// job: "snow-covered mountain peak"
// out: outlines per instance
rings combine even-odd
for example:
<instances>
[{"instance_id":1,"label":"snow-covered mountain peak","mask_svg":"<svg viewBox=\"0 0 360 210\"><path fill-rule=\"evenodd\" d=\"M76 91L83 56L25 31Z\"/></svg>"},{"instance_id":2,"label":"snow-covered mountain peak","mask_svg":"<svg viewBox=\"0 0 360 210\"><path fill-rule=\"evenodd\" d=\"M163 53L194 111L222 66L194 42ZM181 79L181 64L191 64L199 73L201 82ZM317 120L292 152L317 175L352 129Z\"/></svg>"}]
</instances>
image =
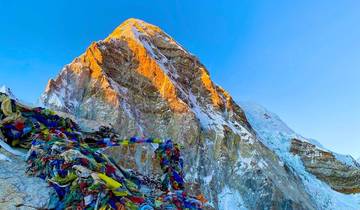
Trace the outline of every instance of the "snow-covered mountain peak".
<instances>
[{"instance_id":1,"label":"snow-covered mountain peak","mask_svg":"<svg viewBox=\"0 0 360 210\"><path fill-rule=\"evenodd\" d=\"M254 117L246 117L243 110L226 91L214 83L205 67L196 57L185 50L160 28L136 19L129 19L119 26L104 40L92 43L86 52L64 67L57 77L50 81L42 97L44 104L56 110L66 112L83 119L109 123L123 137L137 136L156 137L166 139L170 138L184 146L184 160L186 164L186 178L192 185L193 191L200 190L205 192L211 206L217 209L237 208L262 209L279 209L287 207L295 209L315 209L320 205L304 187L297 174L289 169L285 158L295 159L289 152L291 145L290 137L300 137L284 124L276 115L257 107ZM111 156L118 161L126 161L131 167L144 173L153 173L154 168L146 163L152 158L152 152L140 147L112 151ZM300 173L306 172L298 159L295 166L301 168ZM251 128L249 121L257 132L258 137ZM260 133L258 128L264 128ZM232 206L227 202L233 201ZM323 188L317 192L322 193Z\"/></svg>"},{"instance_id":2,"label":"snow-covered mountain peak","mask_svg":"<svg viewBox=\"0 0 360 210\"><path fill-rule=\"evenodd\" d=\"M146 32L152 34L158 33L162 33L162 30L158 27L154 25L147 23L144 21L139 19L131 18L125 21L114 30L106 39L119 39L124 37L131 36L135 34L140 32L144 33Z\"/></svg>"},{"instance_id":3,"label":"snow-covered mountain peak","mask_svg":"<svg viewBox=\"0 0 360 210\"><path fill-rule=\"evenodd\" d=\"M293 135L296 133L284 123L279 116L274 113L271 112L264 107L254 102L239 102L240 106L249 113L248 118L248 119L253 121L252 126L261 126L264 130L268 131L272 131L281 132L282 134Z\"/></svg>"},{"instance_id":4,"label":"snow-covered mountain peak","mask_svg":"<svg viewBox=\"0 0 360 210\"><path fill-rule=\"evenodd\" d=\"M254 102L239 102L240 105L244 110L249 121L251 125L265 142L264 142L268 147L274 147L270 145L275 145L279 147L283 146L287 151L292 138L300 139L300 140L308 142L324 150L326 150L321 143L316 140L310 138L306 138L297 133L292 129L276 114L268 110L261 105ZM274 142L274 139L281 139L285 136L287 140L284 142ZM265 140L270 136L274 137L268 141ZM279 138L273 138L277 136Z\"/></svg>"},{"instance_id":5,"label":"snow-covered mountain peak","mask_svg":"<svg viewBox=\"0 0 360 210\"><path fill-rule=\"evenodd\" d=\"M172 47L176 47L176 48L185 52L186 50L170 36L167 34L160 28L156 26L139 19L130 18L117 27L104 41L109 42L119 40L126 40L126 38L128 43L130 39L135 40L142 44L150 53L152 53L154 46L158 44L162 45L164 47L167 45L172 44ZM151 43L154 41L154 37L156 37L158 43ZM160 55L153 54L155 57Z\"/></svg>"},{"instance_id":6,"label":"snow-covered mountain peak","mask_svg":"<svg viewBox=\"0 0 360 210\"><path fill-rule=\"evenodd\" d=\"M4 85L1 85L0 88L0 92L3 93L7 94L9 96L14 99L16 99L15 95L13 93L10 88Z\"/></svg>"},{"instance_id":7,"label":"snow-covered mountain peak","mask_svg":"<svg viewBox=\"0 0 360 210\"><path fill-rule=\"evenodd\" d=\"M311 209L313 202L300 186L298 182L266 147L257 140L242 110L227 92L213 82L207 69L196 57L185 50L168 35L157 27L135 19L131 19L120 25L107 39L92 43L86 51L72 62L64 67L57 77L50 81L42 97L44 104L53 109L69 113L79 118L111 124L121 137L135 136L157 137L165 139L170 138L184 145L186 172L186 179L193 184L193 189L205 191L210 204L217 209L225 209L227 204L218 200L233 200L236 206L251 206L255 208L272 208L278 205L282 205L289 200L293 203ZM152 152L140 147L124 151L114 151L112 157L120 161L126 160L135 169L145 173L151 173L154 168L146 164L152 157ZM254 183L253 189L241 187L249 182ZM285 185L293 185L293 188L286 188ZM266 202L263 195L268 195ZM253 191L260 192L254 196ZM279 177L274 179L269 177ZM260 175L259 170L263 171Z\"/></svg>"}]
</instances>

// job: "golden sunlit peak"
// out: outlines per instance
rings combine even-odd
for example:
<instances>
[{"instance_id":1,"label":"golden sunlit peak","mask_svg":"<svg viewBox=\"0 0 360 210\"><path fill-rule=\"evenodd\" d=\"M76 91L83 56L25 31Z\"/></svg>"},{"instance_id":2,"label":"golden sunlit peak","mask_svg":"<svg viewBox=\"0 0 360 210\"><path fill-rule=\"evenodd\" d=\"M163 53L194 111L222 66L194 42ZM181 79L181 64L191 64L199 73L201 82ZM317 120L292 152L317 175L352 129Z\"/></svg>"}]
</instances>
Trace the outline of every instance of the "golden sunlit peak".
<instances>
[{"instance_id":1,"label":"golden sunlit peak","mask_svg":"<svg viewBox=\"0 0 360 210\"><path fill-rule=\"evenodd\" d=\"M118 39L122 37L130 37L134 35L134 30L135 28L138 32L151 34L152 35L155 33L160 33L162 30L158 27L154 25L148 23L142 20L134 18L129 18L116 28L106 39L106 40L113 39Z\"/></svg>"},{"instance_id":2,"label":"golden sunlit peak","mask_svg":"<svg viewBox=\"0 0 360 210\"><path fill-rule=\"evenodd\" d=\"M138 23L145 24L149 24L144 21L140 19L134 18L130 18L126 20L120 25L127 24L134 24Z\"/></svg>"}]
</instances>

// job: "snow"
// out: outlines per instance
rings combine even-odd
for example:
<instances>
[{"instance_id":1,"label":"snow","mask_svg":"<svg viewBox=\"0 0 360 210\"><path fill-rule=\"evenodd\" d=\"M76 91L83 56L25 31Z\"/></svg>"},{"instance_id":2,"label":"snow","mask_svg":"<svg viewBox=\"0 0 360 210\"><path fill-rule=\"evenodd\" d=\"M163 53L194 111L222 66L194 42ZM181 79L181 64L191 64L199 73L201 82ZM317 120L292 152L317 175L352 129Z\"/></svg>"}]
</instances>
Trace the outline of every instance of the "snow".
<instances>
[{"instance_id":1,"label":"snow","mask_svg":"<svg viewBox=\"0 0 360 210\"><path fill-rule=\"evenodd\" d=\"M54 79L56 80L50 80L47 87L45 91L41 96L39 101L41 106L46 107L51 106L63 109L68 111L71 112L71 110L75 110L79 107L79 103L77 100L77 98L70 95L67 93L72 93L76 88L76 83L78 79L78 75L71 75L71 72L69 72L67 67L64 67L61 71L59 75ZM51 81L57 81L55 82L62 85L58 85L63 88L60 88L56 87L50 88L49 84L50 86ZM73 82L69 82L68 79L73 76Z\"/></svg>"},{"instance_id":2,"label":"snow","mask_svg":"<svg viewBox=\"0 0 360 210\"><path fill-rule=\"evenodd\" d=\"M291 144L291 139L295 138L308 143L314 145L320 150L333 153L337 158L340 161L347 165L354 166L354 160L351 156L347 155L343 155L332 152L327 149L316 140L310 138L306 138L300 135L295 132L290 128L281 120L279 116L267 110L263 107L255 103L247 102L240 102L241 107L243 108L248 119L250 123L257 133L261 138L260 140L269 148L275 151L288 152L290 148Z\"/></svg>"},{"instance_id":3,"label":"snow","mask_svg":"<svg viewBox=\"0 0 360 210\"><path fill-rule=\"evenodd\" d=\"M8 89L5 85L2 85L0 88L0 92L3 93L7 93Z\"/></svg>"},{"instance_id":4,"label":"snow","mask_svg":"<svg viewBox=\"0 0 360 210\"><path fill-rule=\"evenodd\" d=\"M236 122L232 122L226 121L221 113L214 110L211 106L204 108L197 103L197 99L191 92L189 93L185 92L177 83L174 79L178 77L176 70L171 64L167 58L150 42L145 38L146 34L144 32L140 32L134 25L131 29L133 34L135 38L146 50L157 63L180 92L183 95L188 97L192 104L192 109L196 116L199 120L201 125L206 129L206 128L218 130L220 135L224 134L223 133L223 125L227 125L244 139L250 141L252 135L242 126ZM175 45L179 47L179 49L184 50L181 46L174 42ZM165 40L170 38L164 37Z\"/></svg>"},{"instance_id":5,"label":"snow","mask_svg":"<svg viewBox=\"0 0 360 210\"><path fill-rule=\"evenodd\" d=\"M4 93L8 95L10 98L15 99L16 99L15 95L12 93L11 89L4 85L0 86L0 93Z\"/></svg>"},{"instance_id":6,"label":"snow","mask_svg":"<svg viewBox=\"0 0 360 210\"><path fill-rule=\"evenodd\" d=\"M176 69L171 66L170 65L168 69L165 65L168 63L169 63L167 58L158 50L157 49L155 54L155 51L156 47L150 42L145 39L140 37L141 35L141 33L134 27L132 27L132 30L134 35L136 39L146 50L151 56L158 64L161 68L167 75L175 77L175 78L179 76L173 71ZM169 68L171 68L172 71L171 72Z\"/></svg>"},{"instance_id":7,"label":"snow","mask_svg":"<svg viewBox=\"0 0 360 210\"><path fill-rule=\"evenodd\" d=\"M199 120L202 127L206 129L213 129L219 131L217 134L223 134L223 125L225 125L229 127L237 134L241 136L243 140L251 141L252 136L247 129L246 129L238 123L234 121L233 122L225 120L224 116L219 112L214 110L213 107L209 106L205 109L199 105L198 105L196 96L194 94L190 93L189 95L189 99L192 105L192 110L195 114L196 116Z\"/></svg>"},{"instance_id":8,"label":"snow","mask_svg":"<svg viewBox=\"0 0 360 210\"><path fill-rule=\"evenodd\" d=\"M311 143L318 147L319 149L326 150L322 145L315 140L307 139L296 133L285 124L277 115L270 112L259 105L252 103L243 103L239 103L245 112L246 116L262 142L270 149L276 153L282 161L289 165L302 180L305 186L307 191L318 205L318 209L342 210L360 209L360 194L352 195L348 195L337 192L333 190L325 183L316 178L315 176L307 172L302 162L298 156L292 155L289 151L292 137L294 138ZM344 155L334 154L339 160L349 165L355 164L352 158Z\"/></svg>"},{"instance_id":9,"label":"snow","mask_svg":"<svg viewBox=\"0 0 360 210\"><path fill-rule=\"evenodd\" d=\"M235 190L230 189L229 187L225 186L225 187L222 191L218 196L219 202L219 209L224 210L247 210L247 209L244 204L243 199L242 199L240 194Z\"/></svg>"},{"instance_id":10,"label":"snow","mask_svg":"<svg viewBox=\"0 0 360 210\"><path fill-rule=\"evenodd\" d=\"M0 140L0 148L2 148L8 152L14 155L19 156L25 158L26 154L15 149L14 149L7 144L1 139Z\"/></svg>"},{"instance_id":11,"label":"snow","mask_svg":"<svg viewBox=\"0 0 360 210\"><path fill-rule=\"evenodd\" d=\"M169 35L163 31L162 32L165 36L162 38L167 42L173 44L179 49L187 53L188 53L182 46L171 38L170 35ZM147 23L143 22L145 21L140 20L136 20L136 22L144 29L146 29L151 28L147 26L152 24ZM151 27L157 27L155 26L151 25L153 26ZM160 33L159 35L161 35ZM133 27L134 29L134 26Z\"/></svg>"},{"instance_id":12,"label":"snow","mask_svg":"<svg viewBox=\"0 0 360 210\"><path fill-rule=\"evenodd\" d=\"M211 174L205 177L203 177L203 179L206 185L210 184L211 181L213 177L214 171L212 171Z\"/></svg>"},{"instance_id":13,"label":"snow","mask_svg":"<svg viewBox=\"0 0 360 210\"><path fill-rule=\"evenodd\" d=\"M7 161L11 162L11 159L10 159L6 156L5 155L0 153L0 161Z\"/></svg>"},{"instance_id":14,"label":"snow","mask_svg":"<svg viewBox=\"0 0 360 210\"><path fill-rule=\"evenodd\" d=\"M336 153L333 153L337 160L341 161L343 164L353 167L359 167L359 164L358 163L352 156L348 155L344 155Z\"/></svg>"},{"instance_id":15,"label":"snow","mask_svg":"<svg viewBox=\"0 0 360 210\"><path fill-rule=\"evenodd\" d=\"M57 107L63 107L63 103L61 99L55 94L51 94L48 99L48 103Z\"/></svg>"},{"instance_id":16,"label":"snow","mask_svg":"<svg viewBox=\"0 0 360 210\"><path fill-rule=\"evenodd\" d=\"M185 92L177 83L174 79L179 77L176 72L176 68L174 68L166 57L150 42L145 38L146 34L139 32L136 27L131 27L132 31L136 40L140 43L168 76L168 77L180 92L183 95L188 97L192 104L192 110L196 116L199 120L201 125L206 129L206 128L218 130L220 135L224 134L223 133L223 125L227 125L229 127L233 130L243 138L251 142L251 134L242 126L236 122L232 122L226 121L221 113L214 110L211 106L204 108L198 105L197 99L191 92L189 93ZM179 47L179 49L184 50L181 46L174 42L175 45Z\"/></svg>"}]
</instances>

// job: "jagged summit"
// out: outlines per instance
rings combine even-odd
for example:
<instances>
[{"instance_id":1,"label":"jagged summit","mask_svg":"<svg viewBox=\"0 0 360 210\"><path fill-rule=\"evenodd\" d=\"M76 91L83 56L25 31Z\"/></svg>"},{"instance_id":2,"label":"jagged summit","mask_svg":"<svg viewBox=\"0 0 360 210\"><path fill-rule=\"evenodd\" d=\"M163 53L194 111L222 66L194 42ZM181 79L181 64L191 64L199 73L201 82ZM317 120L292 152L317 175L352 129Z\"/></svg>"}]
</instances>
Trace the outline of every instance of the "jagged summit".
<instances>
[{"instance_id":1,"label":"jagged summit","mask_svg":"<svg viewBox=\"0 0 360 210\"><path fill-rule=\"evenodd\" d=\"M61 75L65 75L70 71L74 74L81 75L88 71L91 80L99 84L106 93L103 97L110 103L114 105L118 105L118 98L114 91L113 77L128 71L132 72L146 78L157 91L167 102L173 111L180 112L186 112L189 108L186 104L195 106L195 101L192 100L197 93L189 86L192 84L199 86L208 93L202 102L207 102L211 107L225 111L225 109L237 109L240 118L245 118L238 107L232 107L235 105L230 95L220 87L216 85L211 81L209 73L203 65L193 56L185 50L170 37L157 27L137 19L129 19L118 27L103 41L95 42L88 48L84 54L77 58L70 64L64 68L58 78L49 81L42 100L46 103L69 109L74 109L76 105L76 101L72 100L63 100L63 97L68 97L66 89L57 93L53 93L61 79ZM103 66L112 63L118 63L122 66L116 70L113 68L103 68ZM246 119L242 121L246 124ZM64 104L69 102L73 104ZM232 110L228 110L231 114Z\"/></svg>"},{"instance_id":2,"label":"jagged summit","mask_svg":"<svg viewBox=\"0 0 360 210\"><path fill-rule=\"evenodd\" d=\"M170 42L178 46L180 50L186 50L178 43L167 34L160 28L157 26L151 24L139 19L134 18L130 18L125 21L116 28L104 41L109 41L113 39L121 39L128 38L139 39L141 35L142 36L159 36L166 40L164 41Z\"/></svg>"},{"instance_id":3,"label":"jagged summit","mask_svg":"<svg viewBox=\"0 0 360 210\"><path fill-rule=\"evenodd\" d=\"M92 43L86 52L64 67L57 77L50 81L41 99L45 105L55 110L67 112L78 117L112 125L121 137L135 136L156 137L166 139L170 138L184 146L185 178L190 184L190 189L195 192L200 190L206 194L210 206L216 209L322 209L324 205L311 195L312 186L305 187L303 179L270 147L262 142L251 126L243 110L224 89L213 82L205 66L193 55L188 52L158 27L136 19L129 19L119 26L104 40ZM156 174L157 168L150 164L153 152L148 148L135 146L106 152L122 164L146 174ZM326 207L341 207L330 202L332 196L325 198Z\"/></svg>"},{"instance_id":4,"label":"jagged summit","mask_svg":"<svg viewBox=\"0 0 360 210\"><path fill-rule=\"evenodd\" d=\"M158 33L162 33L162 30L158 27L154 25L148 23L142 20L134 18L129 18L117 27L105 40L113 39L117 39L123 37L134 35L136 31L143 32L147 32L151 34Z\"/></svg>"}]
</instances>

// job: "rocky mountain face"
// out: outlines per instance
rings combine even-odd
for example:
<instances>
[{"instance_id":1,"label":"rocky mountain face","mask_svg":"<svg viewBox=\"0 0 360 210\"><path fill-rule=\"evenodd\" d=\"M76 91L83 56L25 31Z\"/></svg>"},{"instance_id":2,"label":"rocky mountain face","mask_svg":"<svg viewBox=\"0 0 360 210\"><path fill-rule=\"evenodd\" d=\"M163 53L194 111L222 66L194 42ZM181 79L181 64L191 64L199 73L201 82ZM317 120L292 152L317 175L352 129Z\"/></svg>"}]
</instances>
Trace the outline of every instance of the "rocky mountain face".
<instances>
[{"instance_id":1,"label":"rocky mountain face","mask_svg":"<svg viewBox=\"0 0 360 210\"><path fill-rule=\"evenodd\" d=\"M350 157L348 157L348 161L341 161L336 155L331 152L317 147L313 144L296 139L292 139L290 151L294 154L300 156L300 157L306 168L309 171L317 177L330 185L334 190L345 193L360 193L360 164Z\"/></svg>"},{"instance_id":2,"label":"rocky mountain face","mask_svg":"<svg viewBox=\"0 0 360 210\"><path fill-rule=\"evenodd\" d=\"M320 188L316 197L313 190L304 179L306 171L302 170L300 175L295 165L279 154L278 150L267 143L266 136L259 135L255 122L249 121L243 110L224 89L213 83L205 66L193 55L188 52L158 27L135 19L129 19L113 31L106 39L92 43L86 51L63 69L55 79L50 80L41 99L45 105L58 111L71 114L78 118L110 125L123 137L140 136L170 138L184 146L184 150L186 179L192 192L202 191L209 201L209 208L222 209L350 209L354 206L332 202L331 188ZM154 149L150 146L133 146L118 147L107 151L115 160L146 174L159 175L159 169L151 163L152 154ZM325 199L319 201L319 196L327 192L331 192ZM274 143L285 140L279 137ZM290 155L290 145L285 152Z\"/></svg>"}]
</instances>

